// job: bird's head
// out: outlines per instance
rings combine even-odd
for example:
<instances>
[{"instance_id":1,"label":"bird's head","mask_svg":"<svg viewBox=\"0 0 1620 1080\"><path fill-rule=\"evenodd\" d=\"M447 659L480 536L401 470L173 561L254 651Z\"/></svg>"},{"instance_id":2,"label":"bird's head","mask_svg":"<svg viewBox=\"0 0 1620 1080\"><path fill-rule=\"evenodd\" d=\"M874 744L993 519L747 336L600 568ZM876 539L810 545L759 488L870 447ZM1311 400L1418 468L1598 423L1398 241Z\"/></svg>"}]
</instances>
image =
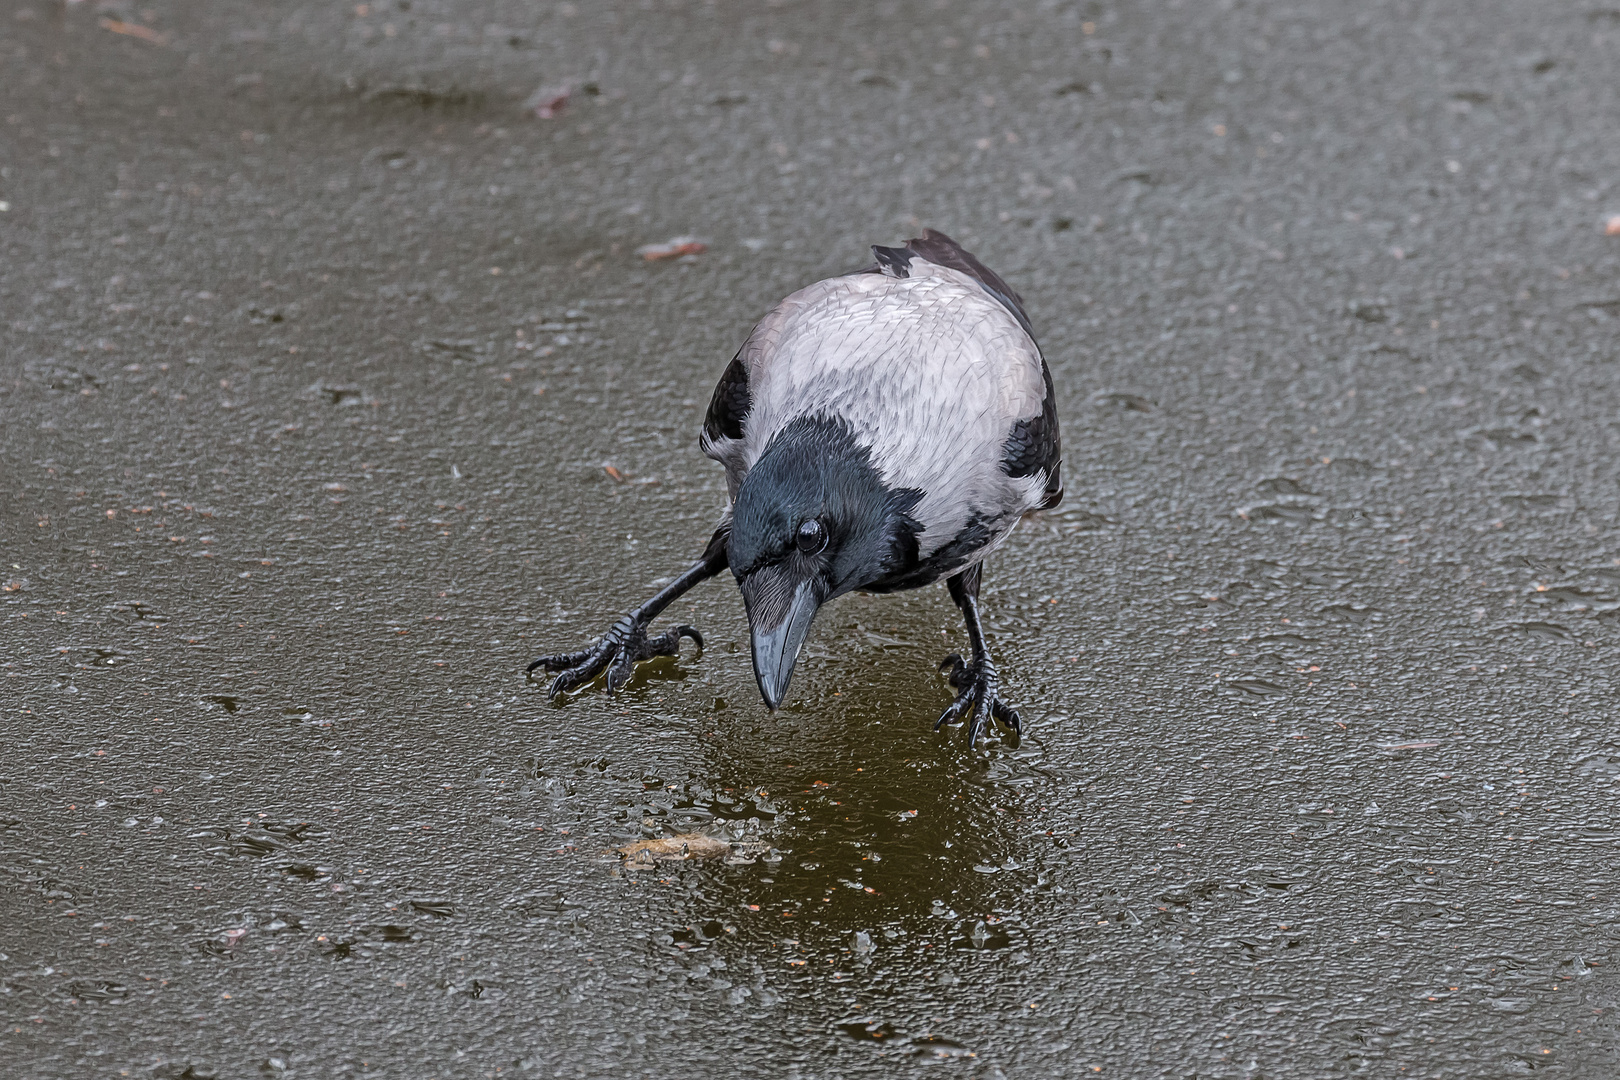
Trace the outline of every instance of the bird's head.
<instances>
[{"instance_id":1,"label":"bird's head","mask_svg":"<svg viewBox=\"0 0 1620 1080\"><path fill-rule=\"evenodd\" d=\"M740 485L733 506L727 558L743 596L752 634L753 661L758 685L766 705L774 711L784 699L799 649L820 606L837 596L879 581L916 560L918 524L907 515L921 496L916 490L890 490L845 423L805 419L793 422L772 440Z\"/></svg>"}]
</instances>

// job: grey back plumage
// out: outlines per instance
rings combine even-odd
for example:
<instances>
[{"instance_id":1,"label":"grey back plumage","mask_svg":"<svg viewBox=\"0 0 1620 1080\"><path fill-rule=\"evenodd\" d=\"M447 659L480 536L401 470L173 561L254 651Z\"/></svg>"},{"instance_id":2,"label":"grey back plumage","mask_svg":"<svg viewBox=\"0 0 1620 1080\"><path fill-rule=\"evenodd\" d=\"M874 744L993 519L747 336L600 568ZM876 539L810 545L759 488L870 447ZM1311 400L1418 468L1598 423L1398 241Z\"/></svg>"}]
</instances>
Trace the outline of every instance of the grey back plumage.
<instances>
[{"instance_id":1,"label":"grey back plumage","mask_svg":"<svg viewBox=\"0 0 1620 1080\"><path fill-rule=\"evenodd\" d=\"M1019 435L1051 415L1050 380L1015 293L943 235L931 232L905 249L879 249L875 270L820 281L787 297L756 326L723 378L701 440L706 453L725 466L732 498L752 466L777 434L799 417L839 418L848 425L890 487L922 493L910 515L923 527L917 548L924 559L971 528L986 538L966 563L976 562L1001 542L1024 513L1052 503L1057 464L1055 417L1050 432L1052 459L1042 467L1010 468L1005 462L1010 448L1028 458Z\"/></svg>"}]
</instances>

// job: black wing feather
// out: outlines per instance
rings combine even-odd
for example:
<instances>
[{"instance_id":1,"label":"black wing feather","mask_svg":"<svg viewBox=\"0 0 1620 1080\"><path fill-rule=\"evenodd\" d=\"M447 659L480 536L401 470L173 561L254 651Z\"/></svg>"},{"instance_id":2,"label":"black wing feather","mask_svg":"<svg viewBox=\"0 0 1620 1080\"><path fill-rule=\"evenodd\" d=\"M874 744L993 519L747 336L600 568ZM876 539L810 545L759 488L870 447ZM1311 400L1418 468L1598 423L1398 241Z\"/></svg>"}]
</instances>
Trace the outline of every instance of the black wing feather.
<instances>
[{"instance_id":1,"label":"black wing feather","mask_svg":"<svg viewBox=\"0 0 1620 1080\"><path fill-rule=\"evenodd\" d=\"M1038 416L1018 421L1004 444L1002 468L1011 477L1028 477L1045 469L1047 477L1043 501L1036 509L1045 510L1057 506L1064 495L1061 474L1061 439L1053 384L1049 370L1043 358L1042 371L1045 389L1041 412Z\"/></svg>"},{"instance_id":2,"label":"black wing feather","mask_svg":"<svg viewBox=\"0 0 1620 1080\"><path fill-rule=\"evenodd\" d=\"M752 403L747 368L740 351L725 370L715 389L704 421L704 433L711 442L721 438L740 439L743 435L743 425L751 409Z\"/></svg>"}]
</instances>

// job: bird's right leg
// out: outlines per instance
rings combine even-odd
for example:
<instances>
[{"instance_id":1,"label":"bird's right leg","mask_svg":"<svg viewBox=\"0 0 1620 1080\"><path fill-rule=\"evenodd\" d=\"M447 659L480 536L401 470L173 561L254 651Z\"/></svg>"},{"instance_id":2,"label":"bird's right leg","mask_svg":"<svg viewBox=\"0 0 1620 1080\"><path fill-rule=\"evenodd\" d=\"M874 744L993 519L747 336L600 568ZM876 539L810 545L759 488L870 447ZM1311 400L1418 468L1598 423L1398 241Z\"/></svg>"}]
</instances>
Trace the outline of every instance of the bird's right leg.
<instances>
[{"instance_id":1,"label":"bird's right leg","mask_svg":"<svg viewBox=\"0 0 1620 1080\"><path fill-rule=\"evenodd\" d=\"M726 545L730 529L723 527L714 534L700 559L650 599L623 617L594 645L576 652L538 657L526 669L531 674L538 668L559 673L548 688L547 695L555 698L587 684L606 671L606 687L611 694L628 682L638 662L660 656L676 656L681 637L690 637L702 651L703 639L695 628L683 624L656 636L648 636L647 627L671 603L694 586L722 572L728 565Z\"/></svg>"},{"instance_id":2,"label":"bird's right leg","mask_svg":"<svg viewBox=\"0 0 1620 1080\"><path fill-rule=\"evenodd\" d=\"M998 696L999 681L997 672L989 652L979 613L978 598L982 573L982 562L946 580L949 593L963 614L972 649L972 663L965 663L960 655L952 654L941 663L940 669L947 672L951 686L959 690L957 697L943 712L936 723L935 729L967 718L969 744L973 746L980 734L989 731L992 719L998 721L1017 737L1020 730L1020 715Z\"/></svg>"}]
</instances>

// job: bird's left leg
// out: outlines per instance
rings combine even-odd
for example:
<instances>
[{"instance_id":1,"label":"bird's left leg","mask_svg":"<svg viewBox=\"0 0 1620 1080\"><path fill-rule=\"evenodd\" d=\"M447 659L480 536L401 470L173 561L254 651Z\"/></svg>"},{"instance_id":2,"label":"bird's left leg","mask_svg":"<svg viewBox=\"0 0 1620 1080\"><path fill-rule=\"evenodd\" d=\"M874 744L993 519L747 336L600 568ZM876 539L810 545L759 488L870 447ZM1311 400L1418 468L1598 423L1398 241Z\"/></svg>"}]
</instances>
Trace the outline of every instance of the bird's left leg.
<instances>
[{"instance_id":1,"label":"bird's left leg","mask_svg":"<svg viewBox=\"0 0 1620 1080\"><path fill-rule=\"evenodd\" d=\"M548 696L556 697L591 682L606 670L606 688L612 693L628 682L637 662L660 656L676 656L681 637L690 637L702 650L703 640L698 630L682 624L656 636L648 636L647 626L672 602L694 586L718 574L729 566L726 547L730 529L723 527L714 534L700 559L647 601L623 617L594 645L576 652L544 656L535 659L526 670L532 674L537 667L559 673L549 686Z\"/></svg>"},{"instance_id":2,"label":"bird's left leg","mask_svg":"<svg viewBox=\"0 0 1620 1080\"><path fill-rule=\"evenodd\" d=\"M950 595L963 614L971 645L973 658L971 663L965 663L960 655L954 654L946 657L939 668L949 672L949 682L959 691L955 700L944 710L936 724L935 729L968 716L970 746L975 743L980 734L988 729L993 718L1015 733L1020 729L1019 713L998 698L998 676L988 650L979 616L978 597L983 565L976 565L948 579L947 584Z\"/></svg>"}]
</instances>

